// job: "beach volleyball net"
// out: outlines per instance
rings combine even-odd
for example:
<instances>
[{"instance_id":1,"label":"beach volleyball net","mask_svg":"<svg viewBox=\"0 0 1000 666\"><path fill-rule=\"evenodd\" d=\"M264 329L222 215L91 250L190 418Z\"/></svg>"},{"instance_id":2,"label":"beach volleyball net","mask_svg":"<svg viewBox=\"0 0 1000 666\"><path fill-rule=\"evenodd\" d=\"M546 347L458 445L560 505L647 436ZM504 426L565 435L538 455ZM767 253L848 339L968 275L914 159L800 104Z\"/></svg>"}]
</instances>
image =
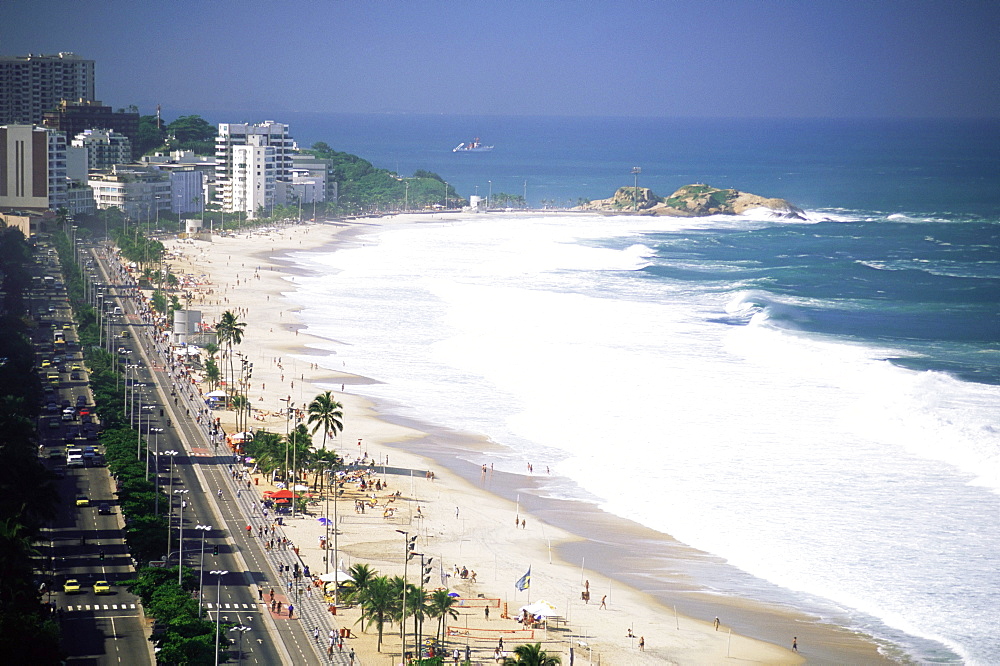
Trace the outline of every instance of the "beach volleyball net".
<instances>
[{"instance_id":1,"label":"beach volleyball net","mask_svg":"<svg viewBox=\"0 0 1000 666\"><path fill-rule=\"evenodd\" d=\"M463 608L500 608L501 602L501 598L493 598L481 597L469 598L457 597L455 607L460 609Z\"/></svg>"},{"instance_id":2,"label":"beach volleyball net","mask_svg":"<svg viewBox=\"0 0 1000 666\"><path fill-rule=\"evenodd\" d=\"M518 641L530 640L534 638L536 630L528 628L497 628L499 629L470 627L448 626L446 630L448 637L468 638L474 640L484 640L496 642L500 638L508 639Z\"/></svg>"}]
</instances>

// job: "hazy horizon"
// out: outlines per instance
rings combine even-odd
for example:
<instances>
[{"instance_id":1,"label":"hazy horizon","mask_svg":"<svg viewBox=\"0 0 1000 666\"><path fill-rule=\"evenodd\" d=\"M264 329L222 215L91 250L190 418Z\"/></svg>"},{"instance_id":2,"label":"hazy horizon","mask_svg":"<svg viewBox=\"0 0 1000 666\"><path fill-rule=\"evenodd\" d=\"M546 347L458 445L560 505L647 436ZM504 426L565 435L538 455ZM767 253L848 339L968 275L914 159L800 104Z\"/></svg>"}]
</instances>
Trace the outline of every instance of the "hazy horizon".
<instances>
[{"instance_id":1,"label":"hazy horizon","mask_svg":"<svg viewBox=\"0 0 1000 666\"><path fill-rule=\"evenodd\" d=\"M7 2L0 6L0 42L3 56L69 51L96 62L96 97L114 108L136 105L147 115L159 104L165 109L214 109L231 113L269 112L716 118L1000 118L1000 64L993 41L1000 25L1000 3L982 2L817 0L807 3L750 0L594 3L512 1L503 5L476 0L460 3L433 1L418 4L308 0L292 3L182 0L173 4L55 0L48 3Z\"/></svg>"}]
</instances>

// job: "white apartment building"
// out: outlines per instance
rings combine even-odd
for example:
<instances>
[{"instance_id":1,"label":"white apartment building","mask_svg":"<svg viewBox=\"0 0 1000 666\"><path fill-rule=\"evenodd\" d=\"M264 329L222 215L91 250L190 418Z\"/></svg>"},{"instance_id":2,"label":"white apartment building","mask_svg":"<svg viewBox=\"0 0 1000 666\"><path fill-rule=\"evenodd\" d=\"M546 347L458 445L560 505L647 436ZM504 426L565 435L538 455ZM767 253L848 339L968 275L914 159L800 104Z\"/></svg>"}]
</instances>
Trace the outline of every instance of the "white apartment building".
<instances>
[{"instance_id":1,"label":"white apartment building","mask_svg":"<svg viewBox=\"0 0 1000 666\"><path fill-rule=\"evenodd\" d=\"M120 208L128 218L138 220L150 220L155 218L159 211L171 211L171 181L168 174L155 169L128 167L124 168L116 166L112 174L91 174L88 184L93 191L97 209L104 209L114 206Z\"/></svg>"},{"instance_id":2,"label":"white apartment building","mask_svg":"<svg viewBox=\"0 0 1000 666\"><path fill-rule=\"evenodd\" d=\"M125 136L110 129L88 129L74 137L70 145L77 147L86 147L88 157L88 170L93 171L110 171L116 164L126 164L131 162L132 149L130 140Z\"/></svg>"},{"instance_id":3,"label":"white apartment building","mask_svg":"<svg viewBox=\"0 0 1000 666\"><path fill-rule=\"evenodd\" d=\"M292 166L295 171L307 171L311 178L322 178L325 186L324 197L315 201L323 201L336 202L338 198L338 188L331 160L314 156L310 154L299 153L293 156Z\"/></svg>"},{"instance_id":4,"label":"white apartment building","mask_svg":"<svg viewBox=\"0 0 1000 666\"><path fill-rule=\"evenodd\" d=\"M232 151L233 157L232 175L229 187L231 191L232 210L246 213L247 219L255 219L261 210L268 211L276 202L276 152L274 147L266 145L255 145L263 142L259 136L251 136L247 138L252 145L234 146Z\"/></svg>"},{"instance_id":5,"label":"white apartment building","mask_svg":"<svg viewBox=\"0 0 1000 666\"><path fill-rule=\"evenodd\" d=\"M288 125L265 120L261 125L219 123L219 132L216 138L216 201L225 212L242 212L250 219L254 218L260 209L268 211L275 205L285 205L284 187L277 187L276 182L291 182L292 155L296 149L295 141L288 135Z\"/></svg>"},{"instance_id":6,"label":"white apartment building","mask_svg":"<svg viewBox=\"0 0 1000 666\"><path fill-rule=\"evenodd\" d=\"M44 112L54 110L62 100L78 100L93 101L95 94L94 61L84 59L72 53L64 52L55 55L29 54L25 56L0 56L0 124L42 124Z\"/></svg>"},{"instance_id":7,"label":"white apartment building","mask_svg":"<svg viewBox=\"0 0 1000 666\"><path fill-rule=\"evenodd\" d=\"M30 125L0 125L0 207L19 210L54 210L65 206L68 185L67 172L67 148L64 134L60 132Z\"/></svg>"}]
</instances>

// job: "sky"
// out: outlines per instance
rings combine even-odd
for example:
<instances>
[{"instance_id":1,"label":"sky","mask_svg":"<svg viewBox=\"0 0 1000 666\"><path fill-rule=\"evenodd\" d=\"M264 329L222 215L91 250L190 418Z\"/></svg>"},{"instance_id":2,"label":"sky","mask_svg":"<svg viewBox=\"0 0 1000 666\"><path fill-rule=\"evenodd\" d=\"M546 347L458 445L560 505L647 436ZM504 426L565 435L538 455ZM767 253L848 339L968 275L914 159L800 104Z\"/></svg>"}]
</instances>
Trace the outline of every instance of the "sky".
<instances>
[{"instance_id":1,"label":"sky","mask_svg":"<svg viewBox=\"0 0 1000 666\"><path fill-rule=\"evenodd\" d=\"M69 51L96 61L97 98L116 108L136 104L145 115L156 108L214 111L303 111L307 112L689 117L1000 117L1000 0L502 0L405 1L401 0L213 0L0 0L0 56Z\"/></svg>"}]
</instances>

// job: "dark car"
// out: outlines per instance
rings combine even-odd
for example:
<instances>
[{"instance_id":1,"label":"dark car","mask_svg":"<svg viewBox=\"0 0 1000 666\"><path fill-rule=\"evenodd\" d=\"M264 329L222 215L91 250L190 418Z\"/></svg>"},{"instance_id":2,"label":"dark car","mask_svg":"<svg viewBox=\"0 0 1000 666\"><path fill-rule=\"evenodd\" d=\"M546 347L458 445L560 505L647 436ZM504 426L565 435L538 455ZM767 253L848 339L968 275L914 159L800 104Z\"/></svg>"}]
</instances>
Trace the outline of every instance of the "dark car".
<instances>
[{"instance_id":1,"label":"dark car","mask_svg":"<svg viewBox=\"0 0 1000 666\"><path fill-rule=\"evenodd\" d=\"M109 515L112 513L110 505L107 503L101 503L98 507L98 514Z\"/></svg>"}]
</instances>

